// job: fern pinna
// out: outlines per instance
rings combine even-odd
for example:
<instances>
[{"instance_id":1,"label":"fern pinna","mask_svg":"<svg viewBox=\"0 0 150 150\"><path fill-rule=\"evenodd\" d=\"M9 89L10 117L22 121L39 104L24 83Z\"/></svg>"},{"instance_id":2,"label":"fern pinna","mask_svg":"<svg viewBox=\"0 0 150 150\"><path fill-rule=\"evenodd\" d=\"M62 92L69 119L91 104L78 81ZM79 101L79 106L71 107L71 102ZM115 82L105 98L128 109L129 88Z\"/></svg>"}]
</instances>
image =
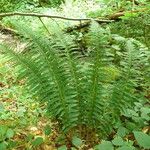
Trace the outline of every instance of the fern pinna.
<instances>
[{"instance_id":1,"label":"fern pinna","mask_svg":"<svg viewBox=\"0 0 150 150\"><path fill-rule=\"evenodd\" d=\"M56 31L54 37L50 37L50 39L33 32L24 25L17 25L17 29L31 40L34 45L33 49L26 55L14 51L6 45L1 45L7 57L14 61L16 66L20 69L20 77L25 78L31 93L37 97L42 102L40 103L46 102L48 111L51 117L57 120L62 130L66 133L72 130L82 130L82 127L86 127L94 130L100 135L106 135L111 132L115 122L118 120L122 112L126 108L133 106L133 104L137 99L134 93L134 82L132 82L134 66L134 58L132 57L134 54L134 48L130 39L125 43L128 44L127 50L125 50L124 61L118 67L119 72L117 77L112 78L111 70L117 66L110 61L107 53L111 51L108 47L110 40L114 40L113 37L108 30L101 28L95 21L91 25L87 38L88 51L89 51L87 58L81 58L78 53L73 53L74 49L78 49L73 36L66 34L59 30Z\"/></svg>"}]
</instances>

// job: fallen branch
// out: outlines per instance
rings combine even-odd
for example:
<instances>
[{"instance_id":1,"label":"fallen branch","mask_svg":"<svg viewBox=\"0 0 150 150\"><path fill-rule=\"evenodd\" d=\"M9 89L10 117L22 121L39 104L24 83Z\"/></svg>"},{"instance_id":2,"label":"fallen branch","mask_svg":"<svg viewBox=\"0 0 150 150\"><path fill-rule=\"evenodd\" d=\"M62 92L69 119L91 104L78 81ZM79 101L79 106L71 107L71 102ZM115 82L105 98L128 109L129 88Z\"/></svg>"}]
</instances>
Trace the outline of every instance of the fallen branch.
<instances>
[{"instance_id":1,"label":"fallen branch","mask_svg":"<svg viewBox=\"0 0 150 150\"><path fill-rule=\"evenodd\" d=\"M136 13L143 12L149 9L145 8L144 8L139 10L125 11L116 13L108 16L108 19L110 20L114 20L121 19L119 18L123 16L127 13Z\"/></svg>"},{"instance_id":2,"label":"fallen branch","mask_svg":"<svg viewBox=\"0 0 150 150\"><path fill-rule=\"evenodd\" d=\"M51 15L44 14L32 13L25 13L17 12L13 12L11 13L2 13L1 12L0 17L4 18L2 17L13 16L29 16L41 18L45 17L55 19L60 19L74 21L93 21L93 20L98 22L105 23L111 22L114 20L107 20L109 19L105 20L96 19L88 18L70 18L61 16Z\"/></svg>"},{"instance_id":3,"label":"fallen branch","mask_svg":"<svg viewBox=\"0 0 150 150\"><path fill-rule=\"evenodd\" d=\"M0 13L0 18L11 16L28 16L41 18L45 17L55 19L69 20L72 21L78 21L81 23L79 24L78 24L72 27L70 27L66 29L65 28L65 32L70 32L74 30L76 30L89 26L91 21L95 21L99 23L111 23L115 21L116 20L120 20L120 17L125 15L127 13L132 13L143 12L148 9L146 8L143 9L130 11L124 12L120 12L110 15L107 17L109 19L101 19L85 18L70 18L61 16L51 15L46 14L32 13L26 13L18 12L4 13Z\"/></svg>"},{"instance_id":4,"label":"fallen branch","mask_svg":"<svg viewBox=\"0 0 150 150\"><path fill-rule=\"evenodd\" d=\"M143 12L149 9L145 8L142 8L144 9L129 11L117 12L117 13L110 15L107 16L107 17L109 21L110 22L99 22L97 18L97 22L100 23L111 23L111 19L114 23L114 21L118 21L122 19L120 17L124 16L126 13L134 13ZM70 32L74 30L78 30L84 28L84 27L88 27L90 25L90 21L85 21L87 22L84 22L80 24L78 24L72 27L70 27L65 30L66 32Z\"/></svg>"}]
</instances>

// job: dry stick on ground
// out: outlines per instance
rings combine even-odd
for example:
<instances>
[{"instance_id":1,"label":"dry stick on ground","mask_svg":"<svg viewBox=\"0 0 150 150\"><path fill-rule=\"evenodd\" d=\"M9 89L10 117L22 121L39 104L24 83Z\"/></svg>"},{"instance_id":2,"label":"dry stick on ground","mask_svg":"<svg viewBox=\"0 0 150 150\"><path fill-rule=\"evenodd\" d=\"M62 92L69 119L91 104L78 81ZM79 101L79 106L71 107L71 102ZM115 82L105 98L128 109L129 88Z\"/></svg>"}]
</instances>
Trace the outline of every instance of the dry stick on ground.
<instances>
[{"instance_id":1,"label":"dry stick on ground","mask_svg":"<svg viewBox=\"0 0 150 150\"><path fill-rule=\"evenodd\" d=\"M13 12L11 13L0 13L0 17L4 18L2 17L13 16L25 16L40 17L40 18L44 17L56 19L60 19L74 21L90 21L94 20L95 21L104 23L111 22L113 21L111 20L107 20L109 19L105 20L96 19L88 18L70 18L61 16L51 15L44 14L32 13L25 13L17 12Z\"/></svg>"},{"instance_id":2,"label":"dry stick on ground","mask_svg":"<svg viewBox=\"0 0 150 150\"><path fill-rule=\"evenodd\" d=\"M78 27L75 27L75 29L78 28L84 28L82 27L87 26L91 23L90 22L94 20L95 21L99 23L109 23L114 21L112 20L107 20L109 19L103 20L98 19L86 18L70 18L61 16L51 15L44 14L32 13L25 13L17 12L14 12L10 13L0 13L0 18L2 18L12 16L28 16L42 18L44 17L54 19L59 19L73 21L79 21L80 23L80 27L76 26ZM74 30L74 26L71 30L71 28L65 30L66 32ZM81 21L84 21L83 25L84 24L83 26L81 22ZM7 28L5 29L6 31L7 29ZM4 30L4 28L2 29Z\"/></svg>"},{"instance_id":3,"label":"dry stick on ground","mask_svg":"<svg viewBox=\"0 0 150 150\"><path fill-rule=\"evenodd\" d=\"M119 17L123 16L127 13L131 13L142 12L148 9L146 8L144 9L131 11L123 12L119 12L112 15L110 15L107 17L109 18L104 20L100 19L84 18L70 18L61 16L51 15L44 14L32 13L23 13L19 12L5 13L0 13L0 18L6 17L9 16L29 16L41 18L45 17L53 19L60 19L74 21L79 21L80 23L79 25L76 25L72 27L70 27L64 30L67 32L70 32L74 30L76 30L89 26L91 21L95 21L99 23L110 23L114 21L119 19ZM81 21L85 21L83 22L81 23Z\"/></svg>"},{"instance_id":4,"label":"dry stick on ground","mask_svg":"<svg viewBox=\"0 0 150 150\"><path fill-rule=\"evenodd\" d=\"M127 13L135 13L144 12L148 10L148 8L145 8L137 10L127 11L119 12L108 16L108 19L111 20L116 20L123 16Z\"/></svg>"},{"instance_id":5,"label":"dry stick on ground","mask_svg":"<svg viewBox=\"0 0 150 150\"><path fill-rule=\"evenodd\" d=\"M110 15L107 16L109 17L107 17L110 22L99 22L97 18L97 22L99 23L111 23L111 19L112 21L113 22L119 20L121 20L120 16L121 17L123 16L127 13L132 13L143 12L147 10L147 8L142 8L144 9L130 11L122 12L118 12L114 14ZM65 31L66 32L70 32L74 30L77 30L82 28L87 27L90 25L90 21L85 21L87 22L84 22L81 24L76 25L72 27L68 27Z\"/></svg>"}]
</instances>

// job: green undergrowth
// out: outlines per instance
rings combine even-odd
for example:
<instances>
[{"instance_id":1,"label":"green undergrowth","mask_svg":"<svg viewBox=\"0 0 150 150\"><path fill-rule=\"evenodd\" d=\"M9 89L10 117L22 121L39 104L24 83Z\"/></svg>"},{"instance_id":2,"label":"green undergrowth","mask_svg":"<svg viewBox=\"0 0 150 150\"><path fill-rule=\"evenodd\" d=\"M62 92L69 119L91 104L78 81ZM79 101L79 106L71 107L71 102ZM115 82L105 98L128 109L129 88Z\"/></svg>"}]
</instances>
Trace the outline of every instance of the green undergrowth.
<instances>
[{"instance_id":1,"label":"green undergrowth","mask_svg":"<svg viewBox=\"0 0 150 150\"><path fill-rule=\"evenodd\" d=\"M44 116L45 112L44 108L44 104L42 107L37 101L36 103L36 97L31 97L31 96L26 88L24 88L25 82L25 80L18 80L17 77L17 72L15 68L13 67L11 62L4 58L3 54L0 54L0 148L1 150L10 149L16 149L28 147L28 148L33 146L32 143L38 134L41 136L44 131L42 131L48 122ZM30 136L32 137L30 141L31 143L25 142Z\"/></svg>"},{"instance_id":2,"label":"green undergrowth","mask_svg":"<svg viewBox=\"0 0 150 150\"><path fill-rule=\"evenodd\" d=\"M20 127L29 127L37 124L44 116L45 109L44 106L48 105L47 110L53 124L57 121L55 129L51 130L51 124L46 125L48 118L42 127L42 132L39 136L32 134L26 133L25 137L29 140L15 147L20 146L32 148L46 146L60 149L85 149L89 148L100 149L104 149L108 146L108 150L119 149L134 149L149 148L149 125L150 115L148 98L149 68L149 50L144 44L132 38L125 38L116 34L112 34L109 28L105 29L101 28L97 23L93 23L86 37L86 43L88 47L87 52L81 57L80 49L74 40L75 36L64 34L59 28L55 27L53 38L43 37L39 33L33 34L28 27L20 28L20 25L14 24L17 28L24 36L26 40L32 39L32 46L29 47L30 51L25 54L14 52L8 47L1 47L5 50L2 57L4 61L6 54L15 60L19 60L19 66L14 70L14 63L5 61L1 63L2 73L2 107L3 113L1 114L3 123L1 129L6 128L6 122L10 120L12 124L8 125L8 128L4 130L1 141L1 146L9 147L9 140L15 142L13 138L18 131L18 125L15 126L16 122L12 122L11 118L19 123ZM17 109L13 107L14 111L9 112L7 107L15 98ZM57 83L60 86L60 95L63 90L65 98L71 99L73 103L71 103L59 95L57 91ZM95 89L94 84L98 89L101 84L102 86L99 91L103 91L102 95L98 91L97 96L100 94L100 102L95 96ZM76 104L77 95L76 89L83 103ZM94 48L99 48L97 51L105 49L104 54L95 53ZM70 108L70 114L73 118L65 115L67 107ZM101 74L98 84L94 80ZM20 64L22 63L28 70L24 70ZM29 90L23 87L27 82ZM128 105L126 101L133 103L132 106ZM129 85L124 82L125 80L131 83ZM23 77L23 79L18 81L18 77ZM125 98L121 93L127 94ZM34 103L40 99L40 103ZM25 128L19 128L21 132ZM63 41L67 38L67 43ZM76 74L80 78L75 78ZM64 92L64 87L68 90ZM73 81L79 83L76 85ZM38 131L38 125L35 131ZM144 142L140 141L145 138ZM76 86L72 88L72 84ZM95 109L94 106L99 105ZM101 63L96 63L101 60ZM48 69L51 68L54 72ZM75 73L80 72L80 75ZM81 110L84 106L84 111ZM69 71L70 68L74 69ZM26 74L27 78L23 75ZM42 85L44 88L39 87ZM54 76L56 78L50 78ZM83 85L79 87L77 85ZM78 88L81 88L78 92ZM93 113L93 119L91 115ZM64 117L70 117L70 119ZM71 61L73 58L74 62ZM35 130L34 128L29 129Z\"/></svg>"},{"instance_id":3,"label":"green undergrowth","mask_svg":"<svg viewBox=\"0 0 150 150\"><path fill-rule=\"evenodd\" d=\"M45 112L43 108L44 106L41 107L39 103L35 101L36 97L31 97L26 88L24 88L25 80L18 81L17 76L17 71L12 67L12 63L5 59L3 55L1 55L0 64L0 99L0 148L4 150L14 149L16 150L21 148L24 149L40 149L47 148L58 149L60 150L68 148L64 145L67 145L66 138L62 135L57 133L56 134L57 130L52 130L51 126L47 125L49 121L47 117L44 117ZM142 132L149 132L149 127L148 123L150 120L150 114L149 103L142 101L140 101L135 103L134 109L128 109L123 115L121 121L116 124L115 128L115 132L106 139L101 141L101 144L96 145L94 149L97 150L102 150L107 148L109 150L113 150L114 148L118 150L132 150L145 148L149 149L149 141L150 137ZM81 148L88 148L83 140L75 136L74 136L72 140L72 149ZM137 143L133 142L136 138Z\"/></svg>"},{"instance_id":4,"label":"green undergrowth","mask_svg":"<svg viewBox=\"0 0 150 150\"><path fill-rule=\"evenodd\" d=\"M100 24L93 22L85 28L66 33L66 28L76 25L75 22L42 18L43 19L28 17L7 17L1 20L3 24L16 30L21 42L25 42L26 46L17 51L8 41L8 44L2 43L0 48L0 150L18 150L22 149L33 150L45 150L50 149L67 150L86 150L90 149L99 150L145 150L150 149L150 93L150 60L149 11L137 13L127 13L116 21L108 24ZM16 10L34 10L33 12L47 13L51 15L62 15L67 17L78 18L92 17L93 18L107 18L108 14L113 14L118 12L148 8L148 2L143 0L140 5L135 6L132 2L126 1L88 1L72 0L67 1L58 8L37 8L37 0L29 7L23 4L21 8ZM41 4L44 6L46 2Z\"/></svg>"}]
</instances>

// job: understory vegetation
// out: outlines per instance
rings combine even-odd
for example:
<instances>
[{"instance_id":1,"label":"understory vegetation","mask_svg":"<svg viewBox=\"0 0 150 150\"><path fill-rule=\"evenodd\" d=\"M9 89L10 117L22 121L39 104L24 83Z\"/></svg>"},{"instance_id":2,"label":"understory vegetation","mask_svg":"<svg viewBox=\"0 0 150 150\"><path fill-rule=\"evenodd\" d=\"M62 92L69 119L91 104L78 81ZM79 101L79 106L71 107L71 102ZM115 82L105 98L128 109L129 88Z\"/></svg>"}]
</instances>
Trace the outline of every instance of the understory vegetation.
<instances>
[{"instance_id":1,"label":"understory vegetation","mask_svg":"<svg viewBox=\"0 0 150 150\"><path fill-rule=\"evenodd\" d=\"M93 150L146 150L150 149L150 9L150 5L149 1L143 0L125 0L121 1L111 0L57 0L53 1L43 0L8 1L0 0L0 21L0 28L1 32L0 45L0 150ZM46 17L38 16L40 14L46 14ZM17 15L13 12L20 12Z\"/></svg>"}]
</instances>

